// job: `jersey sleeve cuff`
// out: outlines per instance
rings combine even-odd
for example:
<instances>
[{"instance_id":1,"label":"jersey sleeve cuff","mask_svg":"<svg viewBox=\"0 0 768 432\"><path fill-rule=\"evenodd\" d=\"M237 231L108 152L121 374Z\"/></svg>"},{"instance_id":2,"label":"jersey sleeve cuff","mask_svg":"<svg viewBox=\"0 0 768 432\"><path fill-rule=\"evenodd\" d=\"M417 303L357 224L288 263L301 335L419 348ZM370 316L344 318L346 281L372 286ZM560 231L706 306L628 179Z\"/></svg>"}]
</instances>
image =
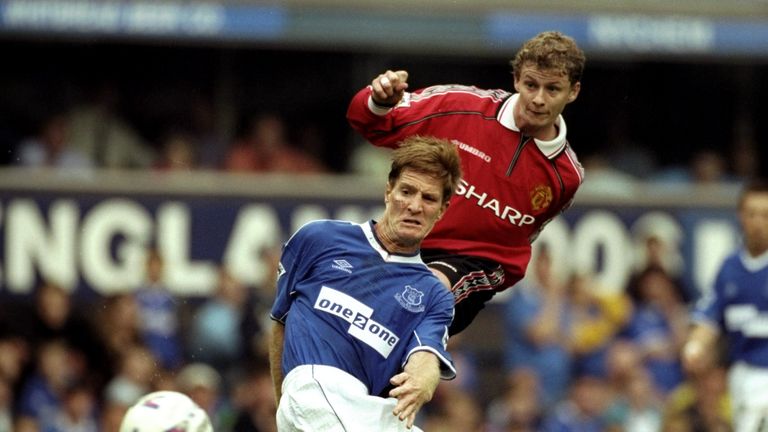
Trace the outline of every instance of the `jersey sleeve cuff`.
<instances>
[{"instance_id":1,"label":"jersey sleeve cuff","mask_svg":"<svg viewBox=\"0 0 768 432\"><path fill-rule=\"evenodd\" d=\"M431 347L427 346L420 346L413 349L405 356L405 360L401 366L404 367L407 362L408 358L414 353L420 351L427 351L432 353L437 356L440 363L440 378L444 380L453 380L456 376L456 371L454 366L450 360L441 354L441 352Z\"/></svg>"},{"instance_id":2,"label":"jersey sleeve cuff","mask_svg":"<svg viewBox=\"0 0 768 432\"><path fill-rule=\"evenodd\" d=\"M708 327L718 334L722 333L721 332L720 328L717 322L713 320L709 317L704 314L694 312L691 316L689 320L691 324L699 325Z\"/></svg>"},{"instance_id":3,"label":"jersey sleeve cuff","mask_svg":"<svg viewBox=\"0 0 768 432\"><path fill-rule=\"evenodd\" d=\"M390 107L379 105L373 101L372 97L369 95L367 102L368 107L371 112L379 116L383 116L389 113L394 107Z\"/></svg>"}]
</instances>

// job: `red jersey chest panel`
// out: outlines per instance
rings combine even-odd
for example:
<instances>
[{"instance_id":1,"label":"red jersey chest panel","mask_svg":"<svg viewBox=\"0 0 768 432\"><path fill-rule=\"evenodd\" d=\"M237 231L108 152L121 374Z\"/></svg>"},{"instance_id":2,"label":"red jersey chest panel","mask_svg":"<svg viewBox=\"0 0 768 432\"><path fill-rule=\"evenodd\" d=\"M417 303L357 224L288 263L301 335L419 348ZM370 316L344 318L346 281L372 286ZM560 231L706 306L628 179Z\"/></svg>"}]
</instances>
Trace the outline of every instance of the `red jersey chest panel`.
<instances>
[{"instance_id":1,"label":"red jersey chest panel","mask_svg":"<svg viewBox=\"0 0 768 432\"><path fill-rule=\"evenodd\" d=\"M530 243L547 222L569 204L581 182L580 165L568 147L551 155L544 154L534 140L501 123L498 118L501 109L512 109L510 104L504 104L512 94L501 90L484 90L463 86L435 86L407 96L395 109L382 116L371 113L366 103L371 89L365 89L355 96L348 111L348 117L352 126L375 145L392 147L409 135L430 135L451 140L458 147L462 161L463 179L451 201L449 209L424 242L424 248L439 248L458 253L487 257L503 264L513 280L524 273L530 251Z\"/></svg>"},{"instance_id":2,"label":"red jersey chest panel","mask_svg":"<svg viewBox=\"0 0 768 432\"><path fill-rule=\"evenodd\" d=\"M522 140L518 133L505 144L514 151L488 152L484 160L480 161L466 150L461 150L463 178L452 199L450 209L435 228L439 237L442 226L456 225L461 226L467 224L467 230L453 230L452 235L467 239L487 238L493 241L504 240L507 245L527 245L537 235L543 224L556 214L570 200L575 189L571 176L564 178L556 159L551 160L543 156L531 139Z\"/></svg>"}]
</instances>

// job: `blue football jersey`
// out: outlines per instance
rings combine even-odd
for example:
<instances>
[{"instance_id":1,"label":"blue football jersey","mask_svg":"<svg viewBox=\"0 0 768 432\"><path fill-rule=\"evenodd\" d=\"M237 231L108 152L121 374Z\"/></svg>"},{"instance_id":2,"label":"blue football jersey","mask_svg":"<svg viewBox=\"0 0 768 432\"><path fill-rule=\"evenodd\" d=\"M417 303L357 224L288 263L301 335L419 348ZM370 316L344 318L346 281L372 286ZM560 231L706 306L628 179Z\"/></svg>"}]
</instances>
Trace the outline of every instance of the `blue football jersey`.
<instances>
[{"instance_id":1,"label":"blue football jersey","mask_svg":"<svg viewBox=\"0 0 768 432\"><path fill-rule=\"evenodd\" d=\"M768 253L758 257L750 257L745 250L731 255L726 259L718 272L712 292L702 297L696 305L693 315L694 321L708 323L715 326L725 333L728 341L729 360L732 362L743 361L756 366L768 367Z\"/></svg>"},{"instance_id":2,"label":"blue football jersey","mask_svg":"<svg viewBox=\"0 0 768 432\"><path fill-rule=\"evenodd\" d=\"M271 311L271 318L286 324L282 366L284 375L299 365L318 364L336 367L356 377L368 387L370 394L377 395L389 385L389 379L400 371L411 352L427 349L437 355L441 362L441 375L445 380L455 377L455 370L446 348L448 337L447 329L453 317L453 297L422 261L419 254L407 256L387 252L375 236L372 221L362 224L340 221L324 220L307 223L295 233L284 246L280 262L276 298Z\"/></svg>"}]
</instances>

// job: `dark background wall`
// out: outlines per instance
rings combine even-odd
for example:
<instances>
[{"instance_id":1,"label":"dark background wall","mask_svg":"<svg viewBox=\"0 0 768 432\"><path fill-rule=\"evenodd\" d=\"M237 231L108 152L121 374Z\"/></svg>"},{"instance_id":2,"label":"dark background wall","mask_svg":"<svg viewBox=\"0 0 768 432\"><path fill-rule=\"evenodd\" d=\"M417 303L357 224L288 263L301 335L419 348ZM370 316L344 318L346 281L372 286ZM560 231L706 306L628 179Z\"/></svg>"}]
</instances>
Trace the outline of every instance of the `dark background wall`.
<instances>
[{"instance_id":1,"label":"dark background wall","mask_svg":"<svg viewBox=\"0 0 768 432\"><path fill-rule=\"evenodd\" d=\"M344 115L349 98L379 72L391 67L410 70L412 89L439 83L463 83L488 88L513 88L507 56L479 56L400 53L345 50L257 47L245 45L203 45L104 41L13 38L0 40L4 60L0 75L0 137L4 151L0 159L5 164L12 163L10 149L24 136L30 134L43 115L86 100L105 85L113 85L120 95L119 110L149 142L158 145L167 129L190 124L192 104L202 99L216 106L224 134L236 135L242 120L254 112L268 110L282 112L295 132L311 125L321 136L323 158L336 170L343 171L352 139ZM565 110L571 142L580 154L616 151L633 143L652 154L660 165L685 163L698 148L714 148L728 156L736 150L738 125L748 122L764 168L766 155L760 144L768 138L768 127L761 120L767 116L765 105L757 102L768 98L768 68L760 58L729 61L722 59L669 58L616 61L599 56L589 59L580 98Z\"/></svg>"}]
</instances>

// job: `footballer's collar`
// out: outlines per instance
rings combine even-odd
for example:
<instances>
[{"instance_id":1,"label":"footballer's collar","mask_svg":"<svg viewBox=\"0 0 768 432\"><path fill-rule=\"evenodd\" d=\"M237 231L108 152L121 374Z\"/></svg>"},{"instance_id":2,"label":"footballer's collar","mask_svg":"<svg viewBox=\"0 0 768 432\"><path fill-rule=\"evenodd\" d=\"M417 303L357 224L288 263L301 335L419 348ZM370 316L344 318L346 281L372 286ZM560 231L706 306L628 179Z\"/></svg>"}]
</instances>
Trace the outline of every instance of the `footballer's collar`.
<instances>
[{"instance_id":1,"label":"footballer's collar","mask_svg":"<svg viewBox=\"0 0 768 432\"><path fill-rule=\"evenodd\" d=\"M754 273L763 269L768 265L768 251L763 253L758 256L752 256L748 253L746 249L743 249L739 255L739 257L744 267L749 271Z\"/></svg>"},{"instance_id":2,"label":"footballer's collar","mask_svg":"<svg viewBox=\"0 0 768 432\"><path fill-rule=\"evenodd\" d=\"M424 265L419 252L410 255L391 253L382 245L375 233L374 226L377 222L375 220L371 220L365 223L359 224L372 248L379 253L379 254L385 261L390 262L410 264L419 264Z\"/></svg>"},{"instance_id":3,"label":"footballer's collar","mask_svg":"<svg viewBox=\"0 0 768 432\"><path fill-rule=\"evenodd\" d=\"M566 138L567 130L565 122L561 114L556 120L558 132L558 136L549 141L545 141L534 138L534 141L541 152L548 158L553 158L559 154L565 147L567 143ZM514 94L506 100L502 106L497 116L497 120L505 127L514 131L521 132L516 125L514 117L514 108L519 98L519 94Z\"/></svg>"}]
</instances>

